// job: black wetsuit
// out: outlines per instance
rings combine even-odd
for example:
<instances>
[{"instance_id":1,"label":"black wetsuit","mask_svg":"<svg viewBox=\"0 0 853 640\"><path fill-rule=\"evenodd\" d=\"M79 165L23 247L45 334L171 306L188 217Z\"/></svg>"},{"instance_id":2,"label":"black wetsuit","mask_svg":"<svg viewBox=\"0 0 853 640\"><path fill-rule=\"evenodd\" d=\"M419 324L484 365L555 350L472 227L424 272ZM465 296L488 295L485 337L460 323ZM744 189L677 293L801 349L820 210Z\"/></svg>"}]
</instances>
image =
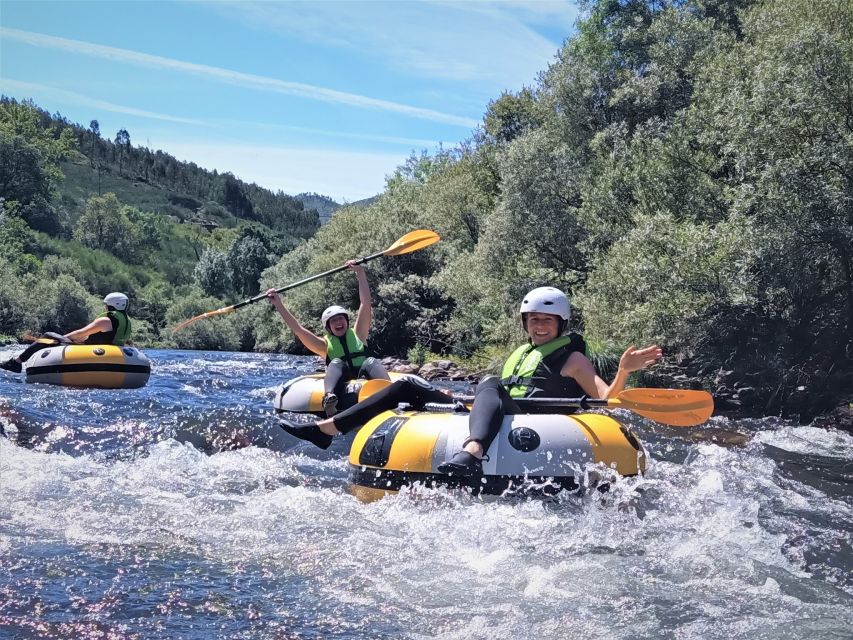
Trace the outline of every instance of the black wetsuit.
<instances>
[{"instance_id":1,"label":"black wetsuit","mask_svg":"<svg viewBox=\"0 0 853 640\"><path fill-rule=\"evenodd\" d=\"M350 408L335 415L332 419L337 430L342 433L346 433L361 426L381 412L397 407L401 403L411 404L414 408L423 408L426 403L441 403L446 404L452 401L450 397L432 386L415 378L402 378Z\"/></svg>"}]
</instances>

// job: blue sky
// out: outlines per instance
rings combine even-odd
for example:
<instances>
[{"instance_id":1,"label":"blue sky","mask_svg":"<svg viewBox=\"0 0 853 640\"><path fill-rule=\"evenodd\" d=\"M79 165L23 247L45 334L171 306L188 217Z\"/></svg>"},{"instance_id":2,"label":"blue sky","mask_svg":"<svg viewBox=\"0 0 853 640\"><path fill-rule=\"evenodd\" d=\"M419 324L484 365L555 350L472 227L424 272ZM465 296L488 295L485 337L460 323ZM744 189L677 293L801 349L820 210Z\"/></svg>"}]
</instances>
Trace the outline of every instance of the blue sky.
<instances>
[{"instance_id":1,"label":"blue sky","mask_svg":"<svg viewBox=\"0 0 853 640\"><path fill-rule=\"evenodd\" d=\"M318 192L342 202L362 199L382 191L387 176L413 152L453 146L472 135L490 101L506 91L533 85L572 31L578 8L571 1L310 1L177 2L0 0L0 92L16 98L32 98L40 107L84 125L97 118L103 136L113 138L120 127L129 130L132 144L166 151L175 157L286 193Z\"/></svg>"}]
</instances>

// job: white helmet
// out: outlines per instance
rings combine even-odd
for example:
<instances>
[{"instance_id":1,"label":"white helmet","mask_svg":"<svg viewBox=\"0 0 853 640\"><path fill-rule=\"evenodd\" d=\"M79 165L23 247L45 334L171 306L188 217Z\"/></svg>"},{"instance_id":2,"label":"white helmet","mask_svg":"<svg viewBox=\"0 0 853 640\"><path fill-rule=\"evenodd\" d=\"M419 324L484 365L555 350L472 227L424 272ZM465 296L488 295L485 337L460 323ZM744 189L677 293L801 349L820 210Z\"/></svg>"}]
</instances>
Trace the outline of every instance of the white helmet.
<instances>
[{"instance_id":1,"label":"white helmet","mask_svg":"<svg viewBox=\"0 0 853 640\"><path fill-rule=\"evenodd\" d=\"M115 308L117 310L126 310L128 303L128 298L125 294L118 292L113 292L106 295L103 301L105 305Z\"/></svg>"},{"instance_id":2,"label":"white helmet","mask_svg":"<svg viewBox=\"0 0 853 640\"><path fill-rule=\"evenodd\" d=\"M321 319L323 326L326 327L329 320L333 317L341 314L346 316L349 323L349 313L346 309L342 307L337 305L333 305L324 310L322 314Z\"/></svg>"},{"instance_id":3,"label":"white helmet","mask_svg":"<svg viewBox=\"0 0 853 640\"><path fill-rule=\"evenodd\" d=\"M566 295L560 290L553 287L539 287L529 292L525 295L520 308L523 324L527 324L524 321L524 314L534 312L557 315L564 321L560 324L563 331L571 316L571 309L569 301Z\"/></svg>"}]
</instances>

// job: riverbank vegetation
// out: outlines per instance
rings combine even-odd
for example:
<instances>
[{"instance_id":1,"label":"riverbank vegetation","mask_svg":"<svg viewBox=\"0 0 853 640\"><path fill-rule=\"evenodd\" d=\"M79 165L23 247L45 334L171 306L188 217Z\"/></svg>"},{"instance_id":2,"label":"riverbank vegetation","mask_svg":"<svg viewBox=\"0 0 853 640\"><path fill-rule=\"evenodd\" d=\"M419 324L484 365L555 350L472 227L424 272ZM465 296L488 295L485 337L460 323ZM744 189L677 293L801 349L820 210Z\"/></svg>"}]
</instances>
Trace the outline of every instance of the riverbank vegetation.
<instances>
[{"instance_id":1,"label":"riverbank vegetation","mask_svg":"<svg viewBox=\"0 0 853 640\"><path fill-rule=\"evenodd\" d=\"M574 302L573 323L605 354L618 354L627 344L661 343L668 357L650 382L703 386L716 392L721 409L810 416L853 397L853 39L853 7L840 0L809 4L793 0L601 0L588 2L577 30L529 88L494 98L473 136L458 148L413 156L388 179L384 192L368 205L339 208L323 228L297 201L247 185L230 176L183 169L163 154L101 139L95 132L48 118L32 105L4 101L0 114L1 152L17 159L15 174L0 177L4 198L0 266L0 333L48 329L78 319L80 303L114 288L130 290L143 336L161 344L201 348L296 349L293 337L263 303L228 317L196 323L173 338L166 329L177 321L240 299L269 286L281 286L382 249L412 228L434 228L444 240L425 251L371 262L369 272L374 291L375 317L371 346L382 355L434 352L491 360L521 338L517 308L523 292L545 283L564 288ZM344 273L288 292L285 303L308 325L319 330L319 314L330 302L356 307L357 295L351 274ZM103 190L105 174L112 180L133 174L143 186L135 199ZM101 177L102 194L75 192L67 183L71 170L83 171ZM94 235L96 216L107 216L118 236Z\"/></svg>"}]
</instances>

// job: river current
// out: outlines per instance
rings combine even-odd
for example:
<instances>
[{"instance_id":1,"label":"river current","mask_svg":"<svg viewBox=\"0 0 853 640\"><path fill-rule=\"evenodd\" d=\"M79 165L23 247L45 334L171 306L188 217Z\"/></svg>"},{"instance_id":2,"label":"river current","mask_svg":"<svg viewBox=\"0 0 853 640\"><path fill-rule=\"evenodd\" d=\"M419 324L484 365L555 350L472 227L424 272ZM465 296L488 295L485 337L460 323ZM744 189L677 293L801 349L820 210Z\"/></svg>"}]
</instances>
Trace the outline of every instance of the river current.
<instances>
[{"instance_id":1,"label":"river current","mask_svg":"<svg viewBox=\"0 0 853 640\"><path fill-rule=\"evenodd\" d=\"M417 488L368 504L355 499L348 486L346 455L352 436L339 439L325 452L280 433L270 405L277 384L313 369L312 359L281 355L150 350L154 373L145 389L121 391L85 390L23 384L20 377L0 372L0 480L0 638L346 638L571 639L850 638L853 627L853 438L849 433L797 425L774 418L735 421L717 416L702 428L668 428L621 411L618 416L635 430L651 457L644 477L612 480L609 491L581 490L546 498L478 498L457 490ZM271 432L283 446L266 447ZM18 349L1 347L0 360Z\"/></svg>"}]
</instances>

